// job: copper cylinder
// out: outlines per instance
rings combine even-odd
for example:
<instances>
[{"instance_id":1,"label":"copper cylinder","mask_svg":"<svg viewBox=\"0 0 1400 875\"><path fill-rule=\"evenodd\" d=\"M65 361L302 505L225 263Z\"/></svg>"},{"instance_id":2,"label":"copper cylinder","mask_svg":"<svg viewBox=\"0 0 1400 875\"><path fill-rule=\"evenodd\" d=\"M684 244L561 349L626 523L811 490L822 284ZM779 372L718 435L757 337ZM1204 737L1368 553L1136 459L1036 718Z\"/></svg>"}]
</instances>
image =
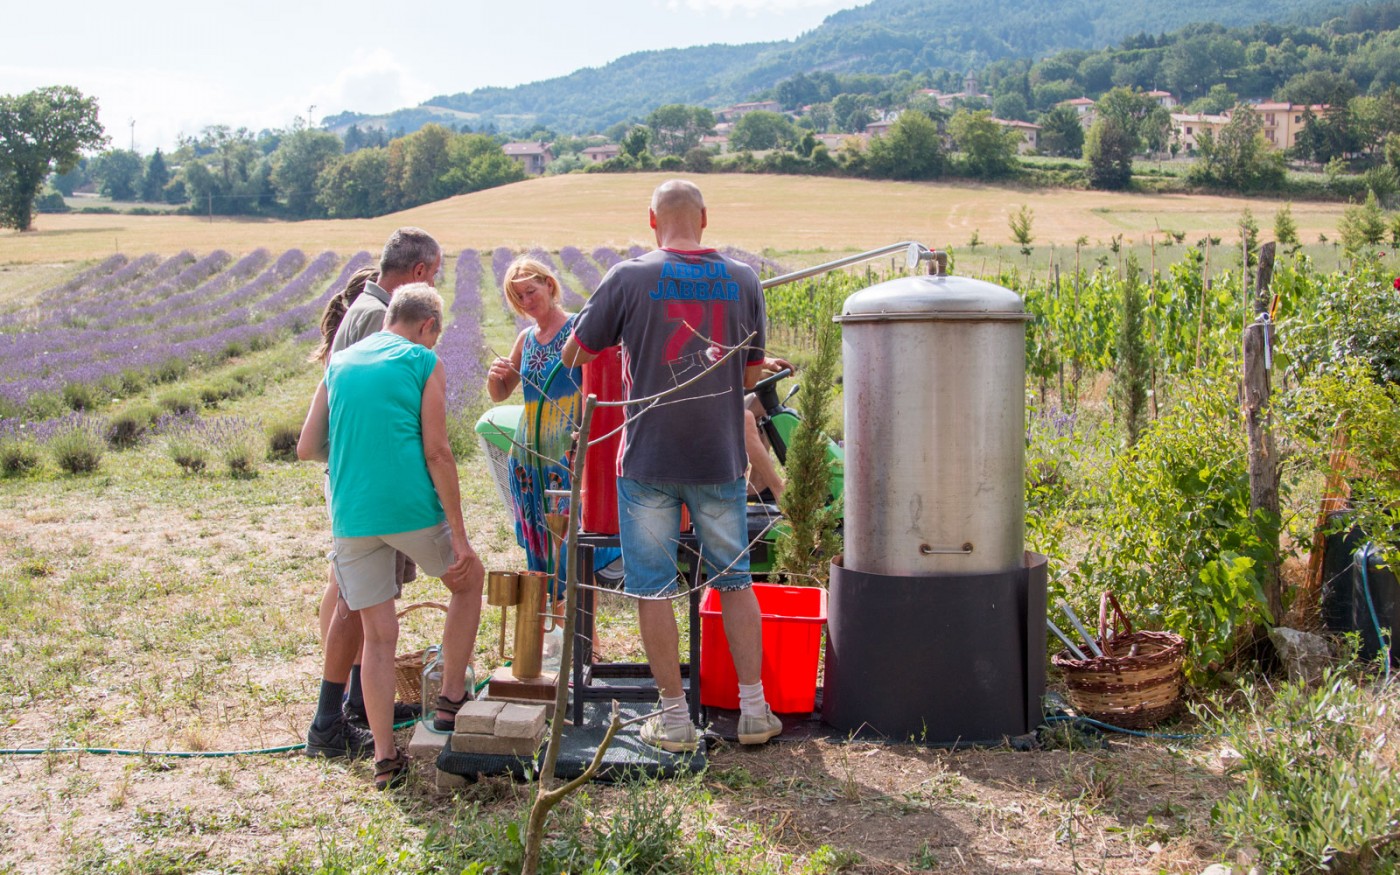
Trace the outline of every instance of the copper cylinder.
<instances>
[{"instance_id":1,"label":"copper cylinder","mask_svg":"<svg viewBox=\"0 0 1400 875\"><path fill-rule=\"evenodd\" d=\"M543 572L521 572L519 576L519 600L516 612L514 655L512 663L512 676L522 680L537 678L542 675L543 631L542 615L545 611L545 598L548 587L549 574Z\"/></svg>"},{"instance_id":2,"label":"copper cylinder","mask_svg":"<svg viewBox=\"0 0 1400 875\"><path fill-rule=\"evenodd\" d=\"M519 600L519 574L514 571L489 571L487 579L487 600L489 605L500 607L515 606Z\"/></svg>"}]
</instances>

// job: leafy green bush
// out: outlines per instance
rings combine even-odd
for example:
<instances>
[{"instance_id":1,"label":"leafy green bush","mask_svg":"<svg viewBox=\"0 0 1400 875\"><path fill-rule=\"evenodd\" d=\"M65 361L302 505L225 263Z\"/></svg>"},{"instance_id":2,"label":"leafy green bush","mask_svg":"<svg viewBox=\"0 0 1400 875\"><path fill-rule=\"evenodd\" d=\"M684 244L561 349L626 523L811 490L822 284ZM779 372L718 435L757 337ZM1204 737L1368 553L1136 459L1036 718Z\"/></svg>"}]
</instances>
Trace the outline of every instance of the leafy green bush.
<instances>
[{"instance_id":1,"label":"leafy green bush","mask_svg":"<svg viewBox=\"0 0 1400 875\"><path fill-rule=\"evenodd\" d=\"M1275 873L1394 871L1400 859L1395 843L1400 825L1400 787L1394 768L1398 742L1393 689L1374 694L1362 688L1341 669L1328 669L1321 685L1313 689L1299 683L1284 684L1271 699L1254 689L1243 689L1244 707L1222 707L1209 721L1239 751L1244 785L1216 804L1211 817L1233 845L1257 850L1261 870Z\"/></svg>"},{"instance_id":2,"label":"leafy green bush","mask_svg":"<svg viewBox=\"0 0 1400 875\"><path fill-rule=\"evenodd\" d=\"M70 409L76 411L94 410L103 400L100 392L97 387L84 383L69 383L63 387L62 394L65 405Z\"/></svg>"},{"instance_id":3,"label":"leafy green bush","mask_svg":"<svg viewBox=\"0 0 1400 875\"><path fill-rule=\"evenodd\" d=\"M106 447L106 425L102 420L80 414L76 414L57 425L46 443L55 461L62 470L72 474L90 473L98 469Z\"/></svg>"},{"instance_id":4,"label":"leafy green bush","mask_svg":"<svg viewBox=\"0 0 1400 875\"><path fill-rule=\"evenodd\" d=\"M1285 361L1295 379L1301 380L1323 371L1340 369L1349 359L1359 359L1368 365L1376 379L1383 382L1400 383L1400 298L1379 257L1359 258L1348 273L1312 278L1318 288L1313 293L1313 301L1299 308L1296 327L1292 325L1284 350L1288 357Z\"/></svg>"},{"instance_id":5,"label":"leafy green bush","mask_svg":"<svg viewBox=\"0 0 1400 875\"><path fill-rule=\"evenodd\" d=\"M1084 526L1092 539L1085 557L1075 571L1076 593L1086 610L1104 588L1115 590L1127 611L1143 628L1168 630L1183 635L1189 644L1187 673L1199 678L1211 664L1224 664L1235 649L1236 635L1248 625L1268 619L1259 571L1273 553L1264 535L1270 526L1251 516L1244 430L1238 426L1237 377L1227 374L1215 377L1197 376L1179 388L1175 403L1145 430L1137 443L1117 457L1098 482Z\"/></svg>"}]
</instances>

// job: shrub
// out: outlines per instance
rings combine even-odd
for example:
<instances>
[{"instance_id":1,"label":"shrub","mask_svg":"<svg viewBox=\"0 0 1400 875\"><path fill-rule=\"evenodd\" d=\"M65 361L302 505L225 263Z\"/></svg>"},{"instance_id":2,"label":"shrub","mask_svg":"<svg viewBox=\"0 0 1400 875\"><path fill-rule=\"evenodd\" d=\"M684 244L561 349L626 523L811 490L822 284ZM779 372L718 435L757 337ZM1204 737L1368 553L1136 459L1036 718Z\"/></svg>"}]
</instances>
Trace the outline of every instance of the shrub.
<instances>
[{"instance_id":1,"label":"shrub","mask_svg":"<svg viewBox=\"0 0 1400 875\"><path fill-rule=\"evenodd\" d=\"M195 413L200 408L200 403L193 391L187 388L182 388L162 394L158 399L160 406L170 414L176 416Z\"/></svg>"},{"instance_id":2,"label":"shrub","mask_svg":"<svg viewBox=\"0 0 1400 875\"><path fill-rule=\"evenodd\" d=\"M258 462L268 454L267 439L259 423L231 416L206 421L204 433L211 449L225 464L232 477L253 477L257 475Z\"/></svg>"},{"instance_id":3,"label":"shrub","mask_svg":"<svg viewBox=\"0 0 1400 875\"><path fill-rule=\"evenodd\" d=\"M62 392L64 404L73 411L86 411L95 409L101 402L101 395L97 387L84 383L69 383L63 387Z\"/></svg>"},{"instance_id":4,"label":"shrub","mask_svg":"<svg viewBox=\"0 0 1400 875\"><path fill-rule=\"evenodd\" d=\"M137 445L145 436L159 414L158 408L148 405L140 405L131 408L112 417L106 431L106 441L115 450L127 449Z\"/></svg>"},{"instance_id":5,"label":"shrub","mask_svg":"<svg viewBox=\"0 0 1400 875\"><path fill-rule=\"evenodd\" d=\"M1243 784L1215 805L1211 817L1233 845L1258 850L1260 870L1277 873L1391 871L1400 859L1394 844L1400 795L1393 768L1396 751L1393 691L1373 693L1358 686L1343 669L1328 669L1320 686L1312 690L1300 683L1286 683L1270 698L1251 688L1242 690L1246 707L1219 708L1219 716L1210 717L1213 730L1228 738L1240 755Z\"/></svg>"},{"instance_id":6,"label":"shrub","mask_svg":"<svg viewBox=\"0 0 1400 875\"><path fill-rule=\"evenodd\" d=\"M167 452L171 459L187 474L198 473L206 469L211 454L205 434L204 423L192 411L180 414L163 416L156 422L156 430L164 436Z\"/></svg>"},{"instance_id":7,"label":"shrub","mask_svg":"<svg viewBox=\"0 0 1400 875\"><path fill-rule=\"evenodd\" d=\"M39 462L39 453L31 436L17 422L0 423L0 473L7 477L13 477L25 474L37 467Z\"/></svg>"},{"instance_id":8,"label":"shrub","mask_svg":"<svg viewBox=\"0 0 1400 875\"><path fill-rule=\"evenodd\" d=\"M102 420L81 414L75 414L56 425L47 441L48 447L59 467L70 474L82 474L94 472L99 466L106 447L106 425Z\"/></svg>"},{"instance_id":9,"label":"shrub","mask_svg":"<svg viewBox=\"0 0 1400 875\"><path fill-rule=\"evenodd\" d=\"M1235 651L1236 636L1249 625L1268 618L1260 578L1262 566L1274 555L1265 535L1269 521L1251 518L1244 430L1238 427L1237 378L1229 374L1216 377L1198 376L1178 389L1173 405L1143 430L1137 443L1121 454L1103 474L1091 503L1099 507L1086 526L1092 542L1074 574L1081 608L1093 609L1103 588L1115 590L1127 611L1143 628L1168 630L1183 635L1189 643L1188 674L1199 679L1212 664L1225 664Z\"/></svg>"},{"instance_id":10,"label":"shrub","mask_svg":"<svg viewBox=\"0 0 1400 875\"><path fill-rule=\"evenodd\" d=\"M270 461L297 461L296 449L300 434L300 424L285 421L276 423L269 427L267 435L269 448L268 457Z\"/></svg>"}]
</instances>

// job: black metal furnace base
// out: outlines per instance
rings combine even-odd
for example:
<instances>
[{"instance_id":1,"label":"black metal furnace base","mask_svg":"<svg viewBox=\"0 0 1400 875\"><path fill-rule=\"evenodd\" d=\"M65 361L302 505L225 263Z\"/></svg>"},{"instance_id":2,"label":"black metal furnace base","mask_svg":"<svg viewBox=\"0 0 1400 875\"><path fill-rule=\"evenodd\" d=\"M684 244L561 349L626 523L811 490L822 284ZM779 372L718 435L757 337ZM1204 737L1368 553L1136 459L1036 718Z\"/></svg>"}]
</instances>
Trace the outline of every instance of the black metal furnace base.
<instances>
[{"instance_id":1,"label":"black metal furnace base","mask_svg":"<svg viewBox=\"0 0 1400 875\"><path fill-rule=\"evenodd\" d=\"M1024 567L1000 573L903 577L864 573L831 564L822 722L853 735L934 745L995 744L1033 731L1041 719L1041 699L1045 689L1047 586L1046 556L1027 552Z\"/></svg>"}]
</instances>

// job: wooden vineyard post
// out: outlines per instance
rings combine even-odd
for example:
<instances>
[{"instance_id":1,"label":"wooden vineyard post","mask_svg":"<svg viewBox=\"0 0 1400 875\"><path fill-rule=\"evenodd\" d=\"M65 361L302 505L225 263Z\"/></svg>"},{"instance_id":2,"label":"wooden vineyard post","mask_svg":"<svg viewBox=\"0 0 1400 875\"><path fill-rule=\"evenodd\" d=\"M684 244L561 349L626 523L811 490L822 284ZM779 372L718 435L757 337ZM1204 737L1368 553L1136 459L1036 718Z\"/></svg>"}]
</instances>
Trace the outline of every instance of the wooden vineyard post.
<instances>
[{"instance_id":1,"label":"wooden vineyard post","mask_svg":"<svg viewBox=\"0 0 1400 875\"><path fill-rule=\"evenodd\" d=\"M1273 329L1270 317L1270 287L1275 253L1275 244L1271 242L1261 247L1254 300L1255 319L1243 330L1243 380L1242 403L1248 438L1248 464L1251 516L1264 518L1262 528L1267 534L1271 555L1263 570L1263 587L1272 623L1280 623L1283 618L1283 600L1278 558L1279 546L1279 478L1277 457L1271 427L1270 403Z\"/></svg>"}]
</instances>

